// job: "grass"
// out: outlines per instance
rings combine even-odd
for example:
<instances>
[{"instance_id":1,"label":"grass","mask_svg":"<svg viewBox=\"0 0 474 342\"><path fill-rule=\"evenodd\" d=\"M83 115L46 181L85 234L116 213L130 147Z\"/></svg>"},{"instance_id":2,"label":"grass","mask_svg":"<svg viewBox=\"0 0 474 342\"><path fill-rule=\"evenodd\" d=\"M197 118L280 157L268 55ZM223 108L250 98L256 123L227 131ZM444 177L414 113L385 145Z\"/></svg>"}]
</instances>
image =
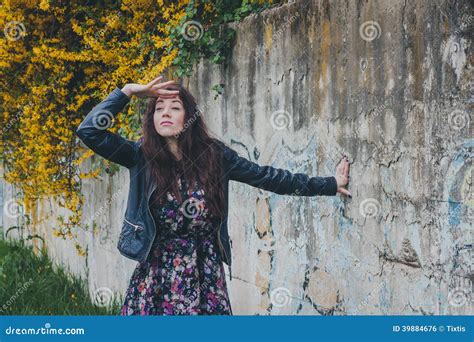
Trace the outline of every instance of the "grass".
<instances>
[{"instance_id":1,"label":"grass","mask_svg":"<svg viewBox=\"0 0 474 342\"><path fill-rule=\"evenodd\" d=\"M94 304L90 296L86 282L82 279L71 275L62 268L54 266L45 252L41 252L39 256L33 253L32 247L28 246L21 241L13 241L0 239L0 315L117 315L120 311L120 301L115 295L115 301L106 307L102 307Z\"/></svg>"}]
</instances>

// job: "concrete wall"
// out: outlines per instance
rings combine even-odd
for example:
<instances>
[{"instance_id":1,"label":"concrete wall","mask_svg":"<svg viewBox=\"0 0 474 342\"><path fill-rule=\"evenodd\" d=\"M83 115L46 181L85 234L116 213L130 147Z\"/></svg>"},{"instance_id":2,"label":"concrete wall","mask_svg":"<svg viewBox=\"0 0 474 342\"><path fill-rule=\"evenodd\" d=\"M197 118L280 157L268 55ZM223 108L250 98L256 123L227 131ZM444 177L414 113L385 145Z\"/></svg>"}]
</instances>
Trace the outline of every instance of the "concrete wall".
<instances>
[{"instance_id":1,"label":"concrete wall","mask_svg":"<svg viewBox=\"0 0 474 342\"><path fill-rule=\"evenodd\" d=\"M354 198L281 196L235 182L231 183L230 233L233 243L233 281L228 285L235 314L335 314L472 314L472 239L473 204L472 181L472 77L471 40L467 30L472 23L468 1L293 1L247 19L236 27L238 33L229 66L217 66L203 60L188 85L205 111L204 116L214 134L228 143L243 156L258 163L319 176L333 175L342 150L352 160L350 188ZM97 217L101 234L81 233L78 237L89 246L89 257L81 258L65 243L49 236L50 223L40 224L36 229L47 236L47 244L53 257L77 273L87 275L92 288L105 287L124 292L135 263L120 256L115 247L126 202L128 172L124 169L117 175L83 183L87 201L84 218ZM39 206L38 215L59 210L55 205L44 203ZM215 99L211 86L225 83L224 95Z\"/></svg>"}]
</instances>

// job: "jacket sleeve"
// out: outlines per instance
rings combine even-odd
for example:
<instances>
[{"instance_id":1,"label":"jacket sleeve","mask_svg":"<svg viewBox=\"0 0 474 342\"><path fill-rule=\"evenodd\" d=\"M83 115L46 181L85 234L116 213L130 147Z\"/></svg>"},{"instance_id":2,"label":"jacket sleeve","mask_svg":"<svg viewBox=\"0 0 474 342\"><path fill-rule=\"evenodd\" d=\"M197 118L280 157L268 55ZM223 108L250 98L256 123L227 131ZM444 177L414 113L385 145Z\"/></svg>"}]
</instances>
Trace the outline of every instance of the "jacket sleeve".
<instances>
[{"instance_id":1,"label":"jacket sleeve","mask_svg":"<svg viewBox=\"0 0 474 342\"><path fill-rule=\"evenodd\" d=\"M115 133L109 131L108 129L111 125L113 119L125 106L131 99L117 87L106 97L106 98L92 109L81 123L75 133L82 140L85 145L98 154L111 161L126 167L130 168L136 163L139 146L138 143L128 140Z\"/></svg>"},{"instance_id":2,"label":"jacket sleeve","mask_svg":"<svg viewBox=\"0 0 474 342\"><path fill-rule=\"evenodd\" d=\"M325 177L309 177L308 175L300 173L292 173L287 170L271 167L273 166L261 166L243 157L239 156L237 152L227 146L223 156L228 164L229 179L248 184L252 186L273 192L278 194L300 196L335 196L337 192L337 182L335 176Z\"/></svg>"}]
</instances>

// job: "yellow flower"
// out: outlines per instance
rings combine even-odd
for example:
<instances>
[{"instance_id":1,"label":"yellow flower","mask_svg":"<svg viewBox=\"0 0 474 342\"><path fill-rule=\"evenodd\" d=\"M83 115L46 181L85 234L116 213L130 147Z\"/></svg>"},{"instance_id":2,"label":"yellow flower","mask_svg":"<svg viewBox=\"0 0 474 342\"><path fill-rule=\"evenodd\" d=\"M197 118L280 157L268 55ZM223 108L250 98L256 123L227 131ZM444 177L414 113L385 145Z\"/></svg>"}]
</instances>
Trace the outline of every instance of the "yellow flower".
<instances>
[{"instance_id":1,"label":"yellow flower","mask_svg":"<svg viewBox=\"0 0 474 342\"><path fill-rule=\"evenodd\" d=\"M5 180L17 186L24 195L25 211L35 218L35 206L41 198L51 198L70 213L58 219L58 227L51 233L57 237L74 239L76 229L80 225L84 198L80 190L82 179L98 177L101 167L95 165L88 170L82 169L84 161L95 153L79 143L74 132L92 106L107 95L118 84L149 81L157 75L170 68L180 52L169 33L186 15L186 7L191 1L183 0L175 2L122 0L119 13L115 7L104 3L95 7L88 7L86 14L83 5L75 2L51 4L49 0L39 0L40 11L31 11L38 8L38 2L27 1L0 7L0 18L24 23L28 34L13 43L0 44L0 78L10 87L3 87L0 91L2 134L5 144L0 144L0 153L5 156L6 171ZM130 139L134 139L141 133L130 126L133 109L130 105L118 124L110 131L125 127L125 135ZM60 24L61 30L51 30L51 15ZM215 12L214 4L201 5L205 12ZM87 252L78 245L77 250L80 256L86 256Z\"/></svg>"}]
</instances>

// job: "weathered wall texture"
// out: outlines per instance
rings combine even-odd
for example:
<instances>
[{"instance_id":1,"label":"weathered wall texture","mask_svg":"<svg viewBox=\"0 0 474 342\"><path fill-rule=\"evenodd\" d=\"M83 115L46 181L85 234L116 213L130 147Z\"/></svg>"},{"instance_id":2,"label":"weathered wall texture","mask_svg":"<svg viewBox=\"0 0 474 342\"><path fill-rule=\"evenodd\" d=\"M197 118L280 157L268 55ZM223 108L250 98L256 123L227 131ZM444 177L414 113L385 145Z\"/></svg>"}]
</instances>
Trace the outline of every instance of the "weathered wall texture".
<instances>
[{"instance_id":1,"label":"weathered wall texture","mask_svg":"<svg viewBox=\"0 0 474 342\"><path fill-rule=\"evenodd\" d=\"M473 249L472 222L473 218L472 175L472 70L471 37L468 33L473 17L468 1L320 1L294 2L245 19L237 28L238 34L230 65L218 67L204 60L188 84L203 108L211 130L247 158L258 163L319 176L333 175L342 150L352 160L349 186L354 198L281 196L235 182L231 183L230 233L233 243L234 278L230 284L231 299L235 314L472 314ZM85 232L79 238L89 246L89 256L83 260L56 238L47 237L47 243L56 260L70 265L74 272L88 273L91 286L124 291L135 263L120 256L115 246L125 208L128 173L125 169L115 176L84 183L88 201L84 220L94 216L102 228L97 236ZM225 84L224 94L215 100L211 87L219 83ZM43 204L38 215L58 208ZM37 230L47 235L49 224L38 225Z\"/></svg>"},{"instance_id":2,"label":"weathered wall texture","mask_svg":"<svg viewBox=\"0 0 474 342\"><path fill-rule=\"evenodd\" d=\"M280 196L237 183L232 184L233 208L230 223L233 244L236 280L231 286L234 307L238 313L284 314L450 314L471 312L473 203L472 192L472 141L470 115L472 108L472 58L467 30L472 21L467 1L445 2L411 1L297 1L292 4L268 11L260 16L246 19L240 26L231 64L226 68L216 68L205 62L191 83L201 102L210 100L209 85L225 83L225 94L218 103L210 102L209 118L213 129L243 155L254 161L309 174L325 176L333 174L342 149L353 159L350 188L354 199Z\"/></svg>"}]
</instances>

